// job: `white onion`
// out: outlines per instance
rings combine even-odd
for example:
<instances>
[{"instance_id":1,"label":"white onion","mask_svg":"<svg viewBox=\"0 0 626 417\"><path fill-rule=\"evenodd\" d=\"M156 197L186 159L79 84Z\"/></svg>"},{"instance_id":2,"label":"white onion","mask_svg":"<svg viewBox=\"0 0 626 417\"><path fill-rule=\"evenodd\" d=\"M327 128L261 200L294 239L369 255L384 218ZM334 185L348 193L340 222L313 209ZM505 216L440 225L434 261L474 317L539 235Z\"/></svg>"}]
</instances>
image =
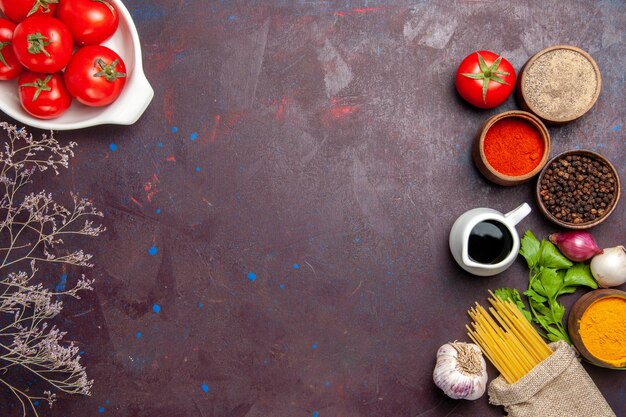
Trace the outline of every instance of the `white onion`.
<instances>
[{"instance_id":1,"label":"white onion","mask_svg":"<svg viewBox=\"0 0 626 417\"><path fill-rule=\"evenodd\" d=\"M605 288L618 286L624 284L626 281L626 248L623 246L616 246L616 247L604 249L603 253L593 257L590 266L591 271L593 276L601 287Z\"/></svg>"}]
</instances>

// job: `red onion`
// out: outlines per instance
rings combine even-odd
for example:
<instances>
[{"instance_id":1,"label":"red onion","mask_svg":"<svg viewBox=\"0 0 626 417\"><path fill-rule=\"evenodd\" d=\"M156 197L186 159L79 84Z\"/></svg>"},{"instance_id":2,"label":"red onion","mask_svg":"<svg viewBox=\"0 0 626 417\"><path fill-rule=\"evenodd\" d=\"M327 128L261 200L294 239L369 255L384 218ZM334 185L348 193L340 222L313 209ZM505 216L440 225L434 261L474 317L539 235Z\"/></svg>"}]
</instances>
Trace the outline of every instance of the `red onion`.
<instances>
[{"instance_id":1,"label":"red onion","mask_svg":"<svg viewBox=\"0 0 626 417\"><path fill-rule=\"evenodd\" d=\"M549 236L549 240L558 247L564 256L575 262L582 262L587 260L598 254L604 252L598 246L593 236L589 232L583 231L569 231L567 232L554 233Z\"/></svg>"}]
</instances>

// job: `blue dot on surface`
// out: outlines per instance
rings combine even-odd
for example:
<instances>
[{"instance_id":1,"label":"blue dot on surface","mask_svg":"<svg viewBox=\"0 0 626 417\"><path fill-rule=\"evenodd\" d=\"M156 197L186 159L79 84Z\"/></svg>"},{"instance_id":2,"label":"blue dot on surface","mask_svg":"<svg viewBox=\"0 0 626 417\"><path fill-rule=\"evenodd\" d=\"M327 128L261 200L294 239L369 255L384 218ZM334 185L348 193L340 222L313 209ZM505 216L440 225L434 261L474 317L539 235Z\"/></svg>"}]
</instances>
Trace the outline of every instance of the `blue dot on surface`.
<instances>
[{"instance_id":1,"label":"blue dot on surface","mask_svg":"<svg viewBox=\"0 0 626 417\"><path fill-rule=\"evenodd\" d=\"M178 128L174 126L174 127L171 128L172 133L176 133L178 132Z\"/></svg>"},{"instance_id":2,"label":"blue dot on surface","mask_svg":"<svg viewBox=\"0 0 626 417\"><path fill-rule=\"evenodd\" d=\"M135 335L137 339L141 339L142 335L142 332L137 332L136 335Z\"/></svg>"},{"instance_id":3,"label":"blue dot on surface","mask_svg":"<svg viewBox=\"0 0 626 417\"><path fill-rule=\"evenodd\" d=\"M198 133L197 132L193 132L190 137L190 138L191 141L195 141L197 139L198 135Z\"/></svg>"},{"instance_id":4,"label":"blue dot on surface","mask_svg":"<svg viewBox=\"0 0 626 417\"><path fill-rule=\"evenodd\" d=\"M108 405L110 404L110 400L106 399L108 400L105 400L105 404Z\"/></svg>"},{"instance_id":5,"label":"blue dot on surface","mask_svg":"<svg viewBox=\"0 0 626 417\"><path fill-rule=\"evenodd\" d=\"M281 289L285 289L285 285L284 284L280 284L279 287Z\"/></svg>"},{"instance_id":6,"label":"blue dot on surface","mask_svg":"<svg viewBox=\"0 0 626 417\"><path fill-rule=\"evenodd\" d=\"M203 307L203 303L198 303L198 306L201 310Z\"/></svg>"},{"instance_id":7,"label":"blue dot on surface","mask_svg":"<svg viewBox=\"0 0 626 417\"><path fill-rule=\"evenodd\" d=\"M112 143L109 146L110 151L113 152L114 152L118 150L118 146L116 144Z\"/></svg>"},{"instance_id":8,"label":"blue dot on surface","mask_svg":"<svg viewBox=\"0 0 626 417\"><path fill-rule=\"evenodd\" d=\"M208 393L209 391L209 386L207 384L203 384L202 383L201 388L204 393Z\"/></svg>"},{"instance_id":9,"label":"blue dot on surface","mask_svg":"<svg viewBox=\"0 0 626 417\"><path fill-rule=\"evenodd\" d=\"M156 214L160 214L161 213L161 209L156 209L155 213L156 211Z\"/></svg>"},{"instance_id":10,"label":"blue dot on surface","mask_svg":"<svg viewBox=\"0 0 626 417\"><path fill-rule=\"evenodd\" d=\"M257 278L256 274L253 272L248 272L247 275L247 279L251 281L255 281Z\"/></svg>"},{"instance_id":11,"label":"blue dot on surface","mask_svg":"<svg viewBox=\"0 0 626 417\"><path fill-rule=\"evenodd\" d=\"M163 148L163 143L161 142L160 141L157 145L158 148Z\"/></svg>"},{"instance_id":12,"label":"blue dot on surface","mask_svg":"<svg viewBox=\"0 0 626 417\"><path fill-rule=\"evenodd\" d=\"M149 255L154 256L158 253L158 248L153 244L149 249L148 251Z\"/></svg>"},{"instance_id":13,"label":"blue dot on surface","mask_svg":"<svg viewBox=\"0 0 626 417\"><path fill-rule=\"evenodd\" d=\"M39 405L39 401L37 400L36 399L33 403L33 405L38 406Z\"/></svg>"},{"instance_id":14,"label":"blue dot on surface","mask_svg":"<svg viewBox=\"0 0 626 417\"><path fill-rule=\"evenodd\" d=\"M616 124L616 125L611 128L611 129L613 132L617 132L621 131L622 128L620 124Z\"/></svg>"},{"instance_id":15,"label":"blue dot on surface","mask_svg":"<svg viewBox=\"0 0 626 417\"><path fill-rule=\"evenodd\" d=\"M315 411L312 416L313 417L319 417L319 412L317 411Z\"/></svg>"},{"instance_id":16,"label":"blue dot on surface","mask_svg":"<svg viewBox=\"0 0 626 417\"><path fill-rule=\"evenodd\" d=\"M154 304L152 308L153 312L155 313L159 313L161 310L161 306L158 304Z\"/></svg>"},{"instance_id":17,"label":"blue dot on surface","mask_svg":"<svg viewBox=\"0 0 626 417\"><path fill-rule=\"evenodd\" d=\"M98 411L99 413L103 413L105 412L105 408L101 406L98 407Z\"/></svg>"},{"instance_id":18,"label":"blue dot on surface","mask_svg":"<svg viewBox=\"0 0 626 417\"><path fill-rule=\"evenodd\" d=\"M316 342L312 344L311 348L313 349L317 349L318 347L318 343Z\"/></svg>"},{"instance_id":19,"label":"blue dot on surface","mask_svg":"<svg viewBox=\"0 0 626 417\"><path fill-rule=\"evenodd\" d=\"M293 266L294 269L299 269L300 266L298 265L300 264L294 263Z\"/></svg>"},{"instance_id":20,"label":"blue dot on surface","mask_svg":"<svg viewBox=\"0 0 626 417\"><path fill-rule=\"evenodd\" d=\"M195 170L196 172L200 172L201 170L201 168L200 167L196 167Z\"/></svg>"}]
</instances>

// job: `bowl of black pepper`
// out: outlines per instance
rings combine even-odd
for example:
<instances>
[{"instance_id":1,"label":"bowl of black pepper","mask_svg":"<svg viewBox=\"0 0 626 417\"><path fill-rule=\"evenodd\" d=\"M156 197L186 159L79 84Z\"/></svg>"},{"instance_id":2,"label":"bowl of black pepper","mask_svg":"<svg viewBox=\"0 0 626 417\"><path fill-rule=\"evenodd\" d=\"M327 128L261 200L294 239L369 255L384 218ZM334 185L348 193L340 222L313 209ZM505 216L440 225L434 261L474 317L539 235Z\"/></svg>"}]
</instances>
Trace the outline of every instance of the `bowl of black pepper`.
<instances>
[{"instance_id":1,"label":"bowl of black pepper","mask_svg":"<svg viewBox=\"0 0 626 417\"><path fill-rule=\"evenodd\" d=\"M595 152L587 150L570 150L558 155L548 162L540 173L536 189L537 202L541 212L551 221L565 228L576 229L586 229L597 225L605 220L613 211L617 205L620 195L620 186L619 179L616 169L607 158Z\"/></svg>"}]
</instances>

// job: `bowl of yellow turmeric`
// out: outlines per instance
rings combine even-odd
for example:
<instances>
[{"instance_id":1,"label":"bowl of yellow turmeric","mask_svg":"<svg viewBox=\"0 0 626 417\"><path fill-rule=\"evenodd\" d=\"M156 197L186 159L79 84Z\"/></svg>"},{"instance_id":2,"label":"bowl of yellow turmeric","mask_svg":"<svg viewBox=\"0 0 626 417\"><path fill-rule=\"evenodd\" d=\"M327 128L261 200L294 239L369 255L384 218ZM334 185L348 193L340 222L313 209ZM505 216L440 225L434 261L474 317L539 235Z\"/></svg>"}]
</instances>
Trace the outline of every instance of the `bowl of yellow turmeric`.
<instances>
[{"instance_id":1,"label":"bowl of yellow turmeric","mask_svg":"<svg viewBox=\"0 0 626 417\"><path fill-rule=\"evenodd\" d=\"M576 301L570 312L568 319L568 331L574 345L584 359L595 365L606 368L626 370L626 292L614 289L600 289L589 292Z\"/></svg>"}]
</instances>

